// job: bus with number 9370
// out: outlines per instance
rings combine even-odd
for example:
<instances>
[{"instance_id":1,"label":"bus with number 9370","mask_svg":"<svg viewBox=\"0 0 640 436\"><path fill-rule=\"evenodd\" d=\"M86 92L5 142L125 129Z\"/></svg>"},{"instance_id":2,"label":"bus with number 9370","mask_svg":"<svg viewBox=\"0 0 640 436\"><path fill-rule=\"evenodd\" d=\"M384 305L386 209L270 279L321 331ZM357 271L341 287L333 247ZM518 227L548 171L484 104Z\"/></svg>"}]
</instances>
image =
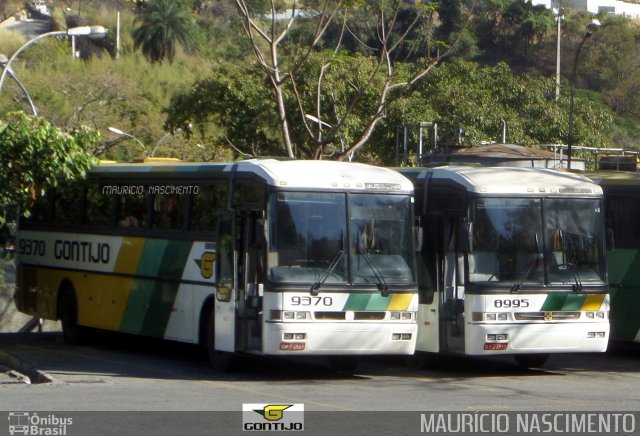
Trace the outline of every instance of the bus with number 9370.
<instances>
[{"instance_id":1,"label":"bus with number 9370","mask_svg":"<svg viewBox=\"0 0 640 436\"><path fill-rule=\"evenodd\" d=\"M85 341L94 328L206 345L213 366L226 369L240 352L273 355L324 355L339 369L352 369L359 355L413 354L416 338L417 288L415 266L415 234L412 225L413 187L410 181L393 170L346 162L258 159L229 163L183 163L156 159L154 163L104 163L89 171L86 180L58 186L36 200L29 217L21 217L17 237L17 276L16 305L21 312L62 322L64 340L71 343Z\"/></svg>"}]
</instances>

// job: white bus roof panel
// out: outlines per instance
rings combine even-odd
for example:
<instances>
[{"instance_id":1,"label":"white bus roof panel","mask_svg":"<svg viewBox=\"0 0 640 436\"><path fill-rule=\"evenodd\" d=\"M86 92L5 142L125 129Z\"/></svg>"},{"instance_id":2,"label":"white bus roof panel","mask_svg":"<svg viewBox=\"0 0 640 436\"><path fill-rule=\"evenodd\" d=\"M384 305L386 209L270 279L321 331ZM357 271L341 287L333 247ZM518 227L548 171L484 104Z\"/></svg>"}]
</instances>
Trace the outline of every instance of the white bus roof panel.
<instances>
[{"instance_id":1,"label":"white bus roof panel","mask_svg":"<svg viewBox=\"0 0 640 436\"><path fill-rule=\"evenodd\" d=\"M243 173L253 173L265 180L267 184L278 187L292 189L324 189L401 192L408 193L413 192L413 185L408 179L393 170L359 163L313 160L250 159L250 160L227 163L183 163L179 162L151 163L104 163L90 171L91 175L99 177L142 177L152 179L151 173L160 177L211 178L232 172Z\"/></svg>"},{"instance_id":2,"label":"white bus roof panel","mask_svg":"<svg viewBox=\"0 0 640 436\"><path fill-rule=\"evenodd\" d=\"M549 169L535 168L503 167L461 167L450 166L433 168L424 171L418 176L419 180L425 177L431 171L433 180L444 179L449 179L464 187L470 192L485 194L578 194L602 196L602 189L588 178L581 175Z\"/></svg>"}]
</instances>

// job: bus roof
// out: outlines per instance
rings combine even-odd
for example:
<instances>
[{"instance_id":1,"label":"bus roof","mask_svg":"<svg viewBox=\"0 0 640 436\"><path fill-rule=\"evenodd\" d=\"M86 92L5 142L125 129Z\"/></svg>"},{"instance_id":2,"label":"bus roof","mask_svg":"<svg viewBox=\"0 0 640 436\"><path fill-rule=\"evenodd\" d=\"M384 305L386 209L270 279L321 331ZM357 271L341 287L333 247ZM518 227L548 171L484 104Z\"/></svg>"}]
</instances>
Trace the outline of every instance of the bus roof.
<instances>
[{"instance_id":1,"label":"bus roof","mask_svg":"<svg viewBox=\"0 0 640 436\"><path fill-rule=\"evenodd\" d=\"M313 160L250 159L249 160L227 163L189 163L175 162L131 163L102 163L89 171L88 177L92 179L142 180L152 182L157 180L213 179L225 177L233 173L240 174L254 174L266 181L268 185L285 188L333 189L360 191L413 192L413 185L409 180L393 170L359 163Z\"/></svg>"},{"instance_id":2,"label":"bus roof","mask_svg":"<svg viewBox=\"0 0 640 436\"><path fill-rule=\"evenodd\" d=\"M602 196L602 189L588 178L581 175L549 169L537 168L507 167L479 167L457 166L446 166L433 168L423 168L419 174L411 170L400 172L414 179L425 179L430 172L432 180L445 179L450 180L464 187L467 191L484 194L522 194L526 195L555 194L578 194Z\"/></svg>"}]
</instances>

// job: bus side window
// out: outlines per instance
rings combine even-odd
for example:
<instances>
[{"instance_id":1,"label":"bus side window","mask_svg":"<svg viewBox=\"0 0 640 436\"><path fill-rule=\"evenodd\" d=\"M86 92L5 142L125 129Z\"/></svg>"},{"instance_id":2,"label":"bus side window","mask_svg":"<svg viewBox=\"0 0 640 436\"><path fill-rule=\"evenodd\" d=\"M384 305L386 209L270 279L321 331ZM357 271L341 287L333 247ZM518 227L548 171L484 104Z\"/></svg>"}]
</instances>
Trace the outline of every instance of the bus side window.
<instances>
[{"instance_id":1,"label":"bus side window","mask_svg":"<svg viewBox=\"0 0 640 436\"><path fill-rule=\"evenodd\" d=\"M55 190L54 201L54 208L53 221L57 224L64 224L68 225L79 224L81 221L81 215L82 209L78 205L79 201L81 201L83 194L83 187L77 184L70 186L60 186Z\"/></svg>"},{"instance_id":2,"label":"bus side window","mask_svg":"<svg viewBox=\"0 0 640 436\"><path fill-rule=\"evenodd\" d=\"M36 198L33 205L30 210L28 217L24 217L26 222L35 223L46 223L51 222L52 211L53 207L52 203L53 195L53 191L49 190L43 195Z\"/></svg>"},{"instance_id":3,"label":"bus side window","mask_svg":"<svg viewBox=\"0 0 640 436\"><path fill-rule=\"evenodd\" d=\"M227 195L228 191L226 182L223 182L210 185L201 185L191 199L191 205L189 217L189 230L196 231L207 231L211 232L216 230L218 225L220 210L227 208Z\"/></svg>"},{"instance_id":4,"label":"bus side window","mask_svg":"<svg viewBox=\"0 0 640 436\"><path fill-rule=\"evenodd\" d=\"M185 195L175 194L155 194L153 200L153 223L151 227L161 229L182 229L184 224L185 209L187 197Z\"/></svg>"},{"instance_id":5,"label":"bus side window","mask_svg":"<svg viewBox=\"0 0 640 436\"><path fill-rule=\"evenodd\" d=\"M85 222L87 225L100 226L111 226L113 222L113 211L114 201L116 197L115 194L110 194L105 192L102 185L97 185L93 184L88 187L86 193L86 209Z\"/></svg>"},{"instance_id":6,"label":"bus side window","mask_svg":"<svg viewBox=\"0 0 640 436\"><path fill-rule=\"evenodd\" d=\"M148 222L147 209L147 195L143 194L127 194L118 197L119 204L118 213L118 225L121 227L128 227L145 228Z\"/></svg>"},{"instance_id":7,"label":"bus side window","mask_svg":"<svg viewBox=\"0 0 640 436\"><path fill-rule=\"evenodd\" d=\"M244 210L261 210L264 208L265 196L265 189L264 185L248 180L236 181L233 197L234 208Z\"/></svg>"}]
</instances>

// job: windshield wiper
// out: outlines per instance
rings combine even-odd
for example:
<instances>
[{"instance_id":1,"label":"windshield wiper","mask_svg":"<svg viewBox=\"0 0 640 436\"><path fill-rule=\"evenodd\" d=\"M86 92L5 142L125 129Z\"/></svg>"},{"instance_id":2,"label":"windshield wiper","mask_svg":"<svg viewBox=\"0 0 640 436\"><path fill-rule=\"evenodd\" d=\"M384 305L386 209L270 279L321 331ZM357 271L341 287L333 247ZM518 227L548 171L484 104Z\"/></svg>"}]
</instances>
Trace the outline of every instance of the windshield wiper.
<instances>
[{"instance_id":1,"label":"windshield wiper","mask_svg":"<svg viewBox=\"0 0 640 436\"><path fill-rule=\"evenodd\" d=\"M311 295L316 296L318 295L319 288L321 287L333 271L344 254L344 250L340 249L334 258L331 262L324 275L321 279L317 281L311 286L310 291Z\"/></svg>"},{"instance_id":2,"label":"windshield wiper","mask_svg":"<svg viewBox=\"0 0 640 436\"><path fill-rule=\"evenodd\" d=\"M565 242L564 232L561 230L559 230L560 241L562 250L562 254L564 259L564 264L567 271L572 275L575 282L572 286L573 292L581 292L583 288L579 275L578 271L577 262L571 262L576 258L569 259L568 251ZM575 247L572 253L575 254Z\"/></svg>"},{"instance_id":3,"label":"windshield wiper","mask_svg":"<svg viewBox=\"0 0 640 436\"><path fill-rule=\"evenodd\" d=\"M517 293L524 282L528 277L534 265L540 261L543 257L541 253L537 253L535 257L529 265L523 277L519 281L514 283L513 287L511 289L511 293Z\"/></svg>"},{"instance_id":4,"label":"windshield wiper","mask_svg":"<svg viewBox=\"0 0 640 436\"><path fill-rule=\"evenodd\" d=\"M369 255L365 250L362 254L373 273L377 281L377 287L383 297L387 297L389 295L388 286L384 279L382 274L378 268L374 264L371 260Z\"/></svg>"},{"instance_id":5,"label":"windshield wiper","mask_svg":"<svg viewBox=\"0 0 640 436\"><path fill-rule=\"evenodd\" d=\"M572 263L573 268L571 268L571 272L576 283L572 284L572 288L573 292L581 292L583 288L579 275L577 265L574 263Z\"/></svg>"},{"instance_id":6,"label":"windshield wiper","mask_svg":"<svg viewBox=\"0 0 640 436\"><path fill-rule=\"evenodd\" d=\"M534 265L544 258L541 252L540 246L537 233L534 236L536 248L537 251L534 258L528 267L523 277L519 281L515 282L511 289L511 293L517 293L524 282L528 277Z\"/></svg>"}]
</instances>

